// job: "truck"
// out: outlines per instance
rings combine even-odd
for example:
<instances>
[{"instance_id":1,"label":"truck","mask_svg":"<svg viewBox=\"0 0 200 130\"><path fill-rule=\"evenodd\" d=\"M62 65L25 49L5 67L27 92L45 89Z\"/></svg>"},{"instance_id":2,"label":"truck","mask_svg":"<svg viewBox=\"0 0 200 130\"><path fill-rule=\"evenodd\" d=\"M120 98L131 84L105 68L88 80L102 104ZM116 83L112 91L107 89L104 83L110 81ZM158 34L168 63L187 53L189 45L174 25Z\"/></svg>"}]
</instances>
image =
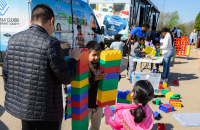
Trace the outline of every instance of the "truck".
<instances>
[{"instance_id":1,"label":"truck","mask_svg":"<svg viewBox=\"0 0 200 130\"><path fill-rule=\"evenodd\" d=\"M73 46L85 47L89 41L95 40L99 43L104 43L104 28L101 29L96 19L95 14L89 4L81 0L0 0L0 25L1 29L0 36L0 65L4 64L3 63L5 54L8 43L9 38L13 35L29 28L30 24L31 17L31 13L34 7L38 4L45 4L49 5L52 9L54 13L54 33L50 36L56 37L60 41L60 45L64 52L67 57L69 49L75 47Z\"/></svg>"},{"instance_id":2,"label":"truck","mask_svg":"<svg viewBox=\"0 0 200 130\"><path fill-rule=\"evenodd\" d=\"M89 3L95 14L99 25L100 25L103 30L104 27L104 43L108 45L109 46L114 40L114 36L117 34L121 34L122 36L121 40L125 42L128 38L128 34L130 29L129 23L130 19L130 14L131 0L89 0Z\"/></svg>"}]
</instances>

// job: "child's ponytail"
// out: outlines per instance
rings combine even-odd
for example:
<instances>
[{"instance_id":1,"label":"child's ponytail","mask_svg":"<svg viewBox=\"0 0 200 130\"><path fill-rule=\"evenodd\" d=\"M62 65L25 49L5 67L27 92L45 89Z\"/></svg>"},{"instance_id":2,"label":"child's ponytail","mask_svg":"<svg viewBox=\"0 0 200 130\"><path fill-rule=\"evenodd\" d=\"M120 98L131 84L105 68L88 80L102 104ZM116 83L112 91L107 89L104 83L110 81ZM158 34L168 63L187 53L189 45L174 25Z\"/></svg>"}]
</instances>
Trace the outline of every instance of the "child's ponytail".
<instances>
[{"instance_id":1,"label":"child's ponytail","mask_svg":"<svg viewBox=\"0 0 200 130\"><path fill-rule=\"evenodd\" d=\"M141 105L137 105L139 106L135 109L131 109L130 111L131 113L134 117L134 121L135 123L139 123L143 121L144 118L146 118L146 114L143 110Z\"/></svg>"}]
</instances>

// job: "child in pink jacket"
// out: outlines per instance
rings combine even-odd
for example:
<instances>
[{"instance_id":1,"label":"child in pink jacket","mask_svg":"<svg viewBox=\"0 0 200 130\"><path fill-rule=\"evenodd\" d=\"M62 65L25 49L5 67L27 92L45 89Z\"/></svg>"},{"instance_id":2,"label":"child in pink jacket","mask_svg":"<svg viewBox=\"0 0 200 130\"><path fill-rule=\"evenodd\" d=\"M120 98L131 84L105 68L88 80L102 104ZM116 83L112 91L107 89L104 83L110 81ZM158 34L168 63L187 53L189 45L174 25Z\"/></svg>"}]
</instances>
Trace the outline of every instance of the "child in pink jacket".
<instances>
[{"instance_id":1,"label":"child in pink jacket","mask_svg":"<svg viewBox=\"0 0 200 130\"><path fill-rule=\"evenodd\" d=\"M124 104L120 103L116 104L115 108L115 112L114 116L113 113L110 108L111 107L106 106L104 111L105 119L106 124L109 124L113 129L114 130L151 130L153 126L153 122L154 118L153 117L153 113L151 109L147 103L154 98L154 89L150 82L146 80L141 80L137 82L136 82L131 92L131 96L133 100L132 99L132 104Z\"/></svg>"}]
</instances>

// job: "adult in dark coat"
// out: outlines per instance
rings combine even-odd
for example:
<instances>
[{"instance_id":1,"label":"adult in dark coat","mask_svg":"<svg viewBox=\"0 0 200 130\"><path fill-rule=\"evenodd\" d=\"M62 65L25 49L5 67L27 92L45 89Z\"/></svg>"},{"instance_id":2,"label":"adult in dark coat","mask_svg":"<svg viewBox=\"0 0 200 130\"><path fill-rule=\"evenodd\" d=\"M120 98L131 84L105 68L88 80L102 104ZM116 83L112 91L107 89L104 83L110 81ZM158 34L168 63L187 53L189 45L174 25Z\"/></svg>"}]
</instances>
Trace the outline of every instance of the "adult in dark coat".
<instances>
[{"instance_id":1,"label":"adult in dark coat","mask_svg":"<svg viewBox=\"0 0 200 130\"><path fill-rule=\"evenodd\" d=\"M70 51L69 55L70 59L66 62L64 59L64 54L60 46L60 42L55 38L50 36L53 32L54 24L54 14L52 10L49 6L43 4L39 4L34 8L32 12L31 25L29 29L12 36L9 40L4 62L3 67L3 71L4 87L6 92L5 103L5 107L6 111L17 118L22 119L22 130L58 130L59 124L59 119L61 119L63 115L63 110L62 91L61 84L67 84L71 82L75 78L77 71L77 61L81 55L81 49L77 48Z\"/></svg>"}]
</instances>

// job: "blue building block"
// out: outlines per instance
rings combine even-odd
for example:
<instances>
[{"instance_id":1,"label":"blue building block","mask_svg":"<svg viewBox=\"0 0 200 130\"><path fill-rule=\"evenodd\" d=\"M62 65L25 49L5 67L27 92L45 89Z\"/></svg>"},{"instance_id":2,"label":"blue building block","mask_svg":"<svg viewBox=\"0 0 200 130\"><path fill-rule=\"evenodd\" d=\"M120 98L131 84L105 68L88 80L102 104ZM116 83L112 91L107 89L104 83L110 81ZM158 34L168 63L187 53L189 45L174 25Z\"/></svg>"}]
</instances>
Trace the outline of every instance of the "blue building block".
<instances>
[{"instance_id":1,"label":"blue building block","mask_svg":"<svg viewBox=\"0 0 200 130\"><path fill-rule=\"evenodd\" d=\"M88 91L86 91L86 92L80 95L72 94L71 95L71 100L74 101L79 101L79 102L83 100L87 97L88 97Z\"/></svg>"},{"instance_id":2,"label":"blue building block","mask_svg":"<svg viewBox=\"0 0 200 130\"><path fill-rule=\"evenodd\" d=\"M112 111L114 115L115 112L115 107L111 106L110 107Z\"/></svg>"},{"instance_id":3,"label":"blue building block","mask_svg":"<svg viewBox=\"0 0 200 130\"><path fill-rule=\"evenodd\" d=\"M156 110L154 113L154 119L159 120L161 116L160 113L159 114Z\"/></svg>"},{"instance_id":4,"label":"blue building block","mask_svg":"<svg viewBox=\"0 0 200 130\"><path fill-rule=\"evenodd\" d=\"M71 86L68 86L67 89L67 93L71 93Z\"/></svg>"},{"instance_id":5,"label":"blue building block","mask_svg":"<svg viewBox=\"0 0 200 130\"><path fill-rule=\"evenodd\" d=\"M72 107L72 113L75 114L79 114L79 115L83 113L84 111L88 109L88 103L83 106L84 107L78 108Z\"/></svg>"},{"instance_id":6,"label":"blue building block","mask_svg":"<svg viewBox=\"0 0 200 130\"><path fill-rule=\"evenodd\" d=\"M169 104L164 104L166 105L170 107L171 107L171 112L175 111L174 110L174 106L173 106Z\"/></svg>"},{"instance_id":7,"label":"blue building block","mask_svg":"<svg viewBox=\"0 0 200 130\"><path fill-rule=\"evenodd\" d=\"M159 110L164 111L162 112L168 113L169 112L169 108L161 104L160 106L159 104Z\"/></svg>"},{"instance_id":8,"label":"blue building block","mask_svg":"<svg viewBox=\"0 0 200 130\"><path fill-rule=\"evenodd\" d=\"M119 98L125 100L126 100L127 96L130 92L129 90L125 91L119 91L118 89L117 94L117 98Z\"/></svg>"},{"instance_id":9,"label":"blue building block","mask_svg":"<svg viewBox=\"0 0 200 130\"><path fill-rule=\"evenodd\" d=\"M67 104L71 104L71 100L69 100L68 99Z\"/></svg>"},{"instance_id":10,"label":"blue building block","mask_svg":"<svg viewBox=\"0 0 200 130\"><path fill-rule=\"evenodd\" d=\"M69 115L67 115L67 119L71 118L71 114ZM63 115L64 120L65 119L65 115Z\"/></svg>"},{"instance_id":11,"label":"blue building block","mask_svg":"<svg viewBox=\"0 0 200 130\"><path fill-rule=\"evenodd\" d=\"M116 73L107 73L105 78L107 78L104 80L111 79L119 78L119 72L114 72Z\"/></svg>"},{"instance_id":12,"label":"blue building block","mask_svg":"<svg viewBox=\"0 0 200 130\"><path fill-rule=\"evenodd\" d=\"M68 60L70 57L69 56L65 56L64 60Z\"/></svg>"}]
</instances>

